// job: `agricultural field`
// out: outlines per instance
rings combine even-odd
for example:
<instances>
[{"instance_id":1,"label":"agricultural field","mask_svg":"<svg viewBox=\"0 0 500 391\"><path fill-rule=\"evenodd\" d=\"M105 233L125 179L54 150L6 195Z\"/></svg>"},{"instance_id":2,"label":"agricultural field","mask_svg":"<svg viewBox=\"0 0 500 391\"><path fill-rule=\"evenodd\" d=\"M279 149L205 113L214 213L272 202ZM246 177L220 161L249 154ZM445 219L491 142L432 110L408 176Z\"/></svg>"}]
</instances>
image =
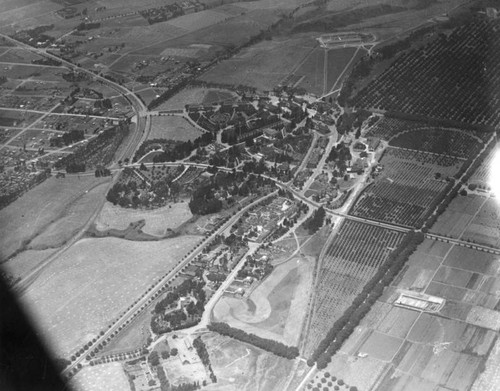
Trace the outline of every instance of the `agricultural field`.
<instances>
[{"instance_id":1,"label":"agricultural field","mask_svg":"<svg viewBox=\"0 0 500 391\"><path fill-rule=\"evenodd\" d=\"M340 81L351 65L355 64L360 57L365 54L363 49L350 47L339 49L329 50L327 53L327 69L326 92L328 92L340 87Z\"/></svg>"},{"instance_id":2,"label":"agricultural field","mask_svg":"<svg viewBox=\"0 0 500 391\"><path fill-rule=\"evenodd\" d=\"M206 345L209 353L212 367L217 379L217 383L207 385L204 389L210 391L231 391L235 390L250 391L260 390L260 391L285 389L287 375L291 372L294 362L277 356L236 340L213 333L203 334L202 338Z\"/></svg>"},{"instance_id":3,"label":"agricultural field","mask_svg":"<svg viewBox=\"0 0 500 391\"><path fill-rule=\"evenodd\" d=\"M362 52L355 48L346 48L327 50L317 46L312 53L302 62L300 67L295 72L294 77L299 81L298 86L305 88L307 92L320 96L328 93L333 90L335 86L338 86L342 76L345 74L344 71L350 65L354 63L356 58L359 58Z\"/></svg>"},{"instance_id":4,"label":"agricultural field","mask_svg":"<svg viewBox=\"0 0 500 391\"><path fill-rule=\"evenodd\" d=\"M463 237L465 231L484 204L488 201L488 198L483 197L473 194L465 196L458 196L453 199L444 212L437 220L431 229L432 232L456 238Z\"/></svg>"},{"instance_id":5,"label":"agricultural field","mask_svg":"<svg viewBox=\"0 0 500 391\"><path fill-rule=\"evenodd\" d=\"M497 179L495 175L497 169L495 165L500 154L500 150L498 141L496 140L496 145L492 152L488 155L468 180L469 189L474 190L478 188L480 192L482 190L489 191L494 185Z\"/></svg>"},{"instance_id":6,"label":"agricultural field","mask_svg":"<svg viewBox=\"0 0 500 391\"><path fill-rule=\"evenodd\" d=\"M171 98L156 108L156 110L160 111L165 110L184 110L186 105L191 104L198 104L203 101L208 94L213 90L206 88L192 87L194 88L186 88L182 90Z\"/></svg>"},{"instance_id":7,"label":"agricultural field","mask_svg":"<svg viewBox=\"0 0 500 391\"><path fill-rule=\"evenodd\" d=\"M62 218L67 221L71 217L67 213L71 208L73 204L78 204L80 199L82 204L86 204L90 208L86 213L79 207L75 207L82 212L79 218L84 219L79 222L82 226L95 210L96 206L85 202L87 192L109 179L103 179L85 176L80 177L74 176L69 176L64 179L57 179L53 177L48 179L0 211L0 221L9 221L9 225L3 224L0 229L0 259L5 260L17 251L29 248L30 241L42 234L49 225L55 226L54 222ZM34 209L33 205L42 205Z\"/></svg>"},{"instance_id":8,"label":"agricultural field","mask_svg":"<svg viewBox=\"0 0 500 391\"><path fill-rule=\"evenodd\" d=\"M385 150L380 162L383 170L363 192L350 212L353 215L406 226L421 226L430 210L441 198L450 184L445 178L453 176L463 164L463 160L453 157L417 151L390 147Z\"/></svg>"},{"instance_id":9,"label":"agricultural field","mask_svg":"<svg viewBox=\"0 0 500 391\"><path fill-rule=\"evenodd\" d=\"M302 324L299 320L304 318L312 282L312 260L305 258L294 258L289 261L275 268L271 274L254 290L247 297L241 298L230 296L223 296L213 309L214 321L227 323L231 326L262 337L275 340L290 346L297 346Z\"/></svg>"},{"instance_id":10,"label":"agricultural field","mask_svg":"<svg viewBox=\"0 0 500 391\"><path fill-rule=\"evenodd\" d=\"M369 127L365 137L376 137L390 142L393 146L411 149L416 149L429 152L459 157L460 158L467 158L472 155L473 146L486 142L490 137L491 133L471 130L464 130L456 128L442 127L432 127L422 122L410 121L388 117L380 117L371 127Z\"/></svg>"},{"instance_id":11,"label":"agricultural field","mask_svg":"<svg viewBox=\"0 0 500 391\"><path fill-rule=\"evenodd\" d=\"M14 278L14 280L25 277L29 272L50 256L55 253L56 249L52 248L49 248L44 250L26 250L19 253L0 265L0 268Z\"/></svg>"},{"instance_id":12,"label":"agricultural field","mask_svg":"<svg viewBox=\"0 0 500 391\"><path fill-rule=\"evenodd\" d=\"M135 242L113 238L81 240L46 267L40 275L21 298L31 316L39 327L40 333L47 341L57 355L65 357L78 347L93 339L113 319L133 301L141 295L149 285L165 274L200 240L200 236L184 236L155 242ZM74 281L78 281L78 288L75 289Z\"/></svg>"},{"instance_id":13,"label":"agricultural field","mask_svg":"<svg viewBox=\"0 0 500 391\"><path fill-rule=\"evenodd\" d=\"M158 23L158 25L165 25L175 30L171 36L164 38L159 42L151 39L152 44L145 45L131 53L143 55L161 55L164 50L168 48L186 49L199 48L205 48L205 50L199 52L197 56L199 61L203 61L211 59L217 53L228 48L241 45L249 40L253 36L259 34L261 30L265 30L279 18L279 12L273 11L264 14L260 11L251 11L243 15L238 15L230 18L220 23L216 23L200 29L189 32L179 27L174 26L168 23ZM185 15L190 19L195 21L197 17L196 13ZM227 34L230 30L231 34Z\"/></svg>"},{"instance_id":14,"label":"agricultural field","mask_svg":"<svg viewBox=\"0 0 500 391\"><path fill-rule=\"evenodd\" d=\"M315 348L334 322L341 316L352 301L361 291L364 286L377 271L387 258L391 251L399 244L403 237L402 233L351 221L345 221L320 260L320 267L315 288L315 294L308 327L306 332L307 338L303 355L308 356Z\"/></svg>"},{"instance_id":15,"label":"agricultural field","mask_svg":"<svg viewBox=\"0 0 500 391\"><path fill-rule=\"evenodd\" d=\"M155 116L152 120L151 132L149 134L148 139L159 139L163 138L178 141L192 141L202 135L202 131L197 128L189 122L186 118L177 116Z\"/></svg>"},{"instance_id":16,"label":"agricultural field","mask_svg":"<svg viewBox=\"0 0 500 391\"><path fill-rule=\"evenodd\" d=\"M128 379L124 371L121 363L115 362L92 367L88 366L82 369L71 381L71 387L76 391L129 391L130 387Z\"/></svg>"},{"instance_id":17,"label":"agricultural field","mask_svg":"<svg viewBox=\"0 0 500 391\"><path fill-rule=\"evenodd\" d=\"M494 128L500 123L500 113L487 103L499 99L497 94L500 90L497 86L500 64L496 59L500 52L500 32L495 21L481 20L464 24L457 28L449 35L440 35L426 45L398 57L389 68L356 95L352 102L356 107L371 108L422 115L427 117L457 121L467 124L478 124ZM448 72L451 67L455 72ZM485 91L490 92L485 96Z\"/></svg>"},{"instance_id":18,"label":"agricultural field","mask_svg":"<svg viewBox=\"0 0 500 391\"><path fill-rule=\"evenodd\" d=\"M61 246L78 233L82 227L86 225L98 212L102 205L104 196L109 186L109 178L102 179L99 184L87 191L81 198L77 199L60 215L58 219L44 228L44 231L30 241L29 248L34 249L56 248Z\"/></svg>"},{"instance_id":19,"label":"agricultural field","mask_svg":"<svg viewBox=\"0 0 500 391\"><path fill-rule=\"evenodd\" d=\"M141 230L147 234L160 237L165 235L168 229L174 230L193 217L192 216L187 202L180 202L171 204L160 208L148 210L123 208L112 204L110 202L106 202L95 222L97 230L102 231L111 229L124 230L132 223L141 220L145 220L145 225Z\"/></svg>"},{"instance_id":20,"label":"agricultural field","mask_svg":"<svg viewBox=\"0 0 500 391\"><path fill-rule=\"evenodd\" d=\"M497 263L492 255L441 242L426 239L411 257L401 272L378 302L372 308L326 369L333 376L342 377L344 382L362 389L381 390L421 390L440 389L469 390L497 340L498 318L496 311L490 310L500 298L496 293L487 293L488 285L492 290L493 284L484 282L496 278ZM401 292L418 291L444 298L445 304L438 314L396 306L394 302ZM486 271L492 275L482 274L476 270ZM494 375L495 371L489 370L489 375ZM495 361L497 353L492 353ZM456 296L459 291L465 294Z\"/></svg>"},{"instance_id":21,"label":"agricultural field","mask_svg":"<svg viewBox=\"0 0 500 391\"><path fill-rule=\"evenodd\" d=\"M243 85L253 87L259 90L269 90L281 83L287 84L286 79L288 75L293 73L298 74L295 68L301 64L299 63L309 56L314 47L317 47L317 42L311 37L301 37L299 38L290 38L286 40L279 38L263 41L244 49L239 53L229 59L222 61L201 76L200 80L213 83L239 85ZM323 76L323 60L321 60L321 67L320 72L322 78ZM273 56L269 56L269 51L273 51Z\"/></svg>"},{"instance_id":22,"label":"agricultural field","mask_svg":"<svg viewBox=\"0 0 500 391\"><path fill-rule=\"evenodd\" d=\"M30 51L20 48L15 47L7 49L7 51L0 55L0 63L22 63L31 64L33 60L41 60L44 58ZM7 65L3 65L4 67Z\"/></svg>"}]
</instances>

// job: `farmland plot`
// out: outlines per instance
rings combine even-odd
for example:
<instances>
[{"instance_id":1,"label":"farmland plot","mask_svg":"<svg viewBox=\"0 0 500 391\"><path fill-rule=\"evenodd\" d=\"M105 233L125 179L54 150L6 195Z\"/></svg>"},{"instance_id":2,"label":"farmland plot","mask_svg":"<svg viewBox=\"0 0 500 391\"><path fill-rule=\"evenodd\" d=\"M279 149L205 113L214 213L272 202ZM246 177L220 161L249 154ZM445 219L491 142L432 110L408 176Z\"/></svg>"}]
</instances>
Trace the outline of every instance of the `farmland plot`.
<instances>
[{"instance_id":1,"label":"farmland plot","mask_svg":"<svg viewBox=\"0 0 500 391\"><path fill-rule=\"evenodd\" d=\"M414 290L415 272L429 270L428 277L419 284L420 289L431 294L436 294L433 287L439 284L459 289L465 286L470 293L481 291L496 291L495 284L485 282L497 276L480 276L476 270L494 272L492 255L426 239L411 257L402 271L380 300L385 298L386 302L377 301L325 370L360 388L378 391L396 390L401 391L413 391L450 389L462 391L469 390L478 375L479 370L486 361L487 372L480 384L485 385L484 379L494 383L499 372L487 363L487 356L491 353L492 363L498 363L498 347L493 348L497 340L497 330L500 323L498 312L478 305L467 304L460 298L446 300L445 306L438 314L406 309L394 305L394 299L398 297L401 290ZM485 390L494 390L484 386Z\"/></svg>"},{"instance_id":2,"label":"farmland plot","mask_svg":"<svg viewBox=\"0 0 500 391\"><path fill-rule=\"evenodd\" d=\"M292 72L317 44L312 38L304 38L284 40L280 39L274 39L270 41L265 40L242 50L239 54L221 62L201 76L201 80L209 82L238 85L241 84L257 88L259 90L269 90L284 80ZM306 75L299 70L294 72L299 78ZM321 78L323 74L322 60L321 65ZM270 50L274 55L269 57Z\"/></svg>"},{"instance_id":3,"label":"farmland plot","mask_svg":"<svg viewBox=\"0 0 500 391\"><path fill-rule=\"evenodd\" d=\"M498 200L491 198L486 198L480 209L471 221L463 235L463 239L495 247L500 247L500 225L499 221L500 217L500 209L498 204Z\"/></svg>"},{"instance_id":4,"label":"farmland plot","mask_svg":"<svg viewBox=\"0 0 500 391\"><path fill-rule=\"evenodd\" d=\"M321 267L318 273L319 277L315 290L314 306L311 317L306 348L306 355L312 351L332 325L343 313L353 300L361 291L363 287L377 271L390 253L402 240L403 235L397 232L346 220L326 252L324 259L320 260Z\"/></svg>"},{"instance_id":5,"label":"farmland plot","mask_svg":"<svg viewBox=\"0 0 500 391\"><path fill-rule=\"evenodd\" d=\"M458 121L469 124L480 124L493 127L500 123L500 113L488 103L498 99L498 76L500 72L500 62L496 60L500 52L500 34L494 21L479 21L472 23L466 23L457 28L448 36L432 40L426 45L397 58L386 71L374 80L356 96L352 103L357 107L374 108L421 115L429 117ZM452 67L454 72L448 72Z\"/></svg>"},{"instance_id":6,"label":"farmland plot","mask_svg":"<svg viewBox=\"0 0 500 391\"><path fill-rule=\"evenodd\" d=\"M384 169L371 186L366 188L351 211L351 215L408 226L419 226L423 223L432 204L436 203L444 194L448 184L443 178L453 175L463 162L456 158L416 151L405 150L389 147L381 160Z\"/></svg>"},{"instance_id":7,"label":"farmland plot","mask_svg":"<svg viewBox=\"0 0 500 391\"><path fill-rule=\"evenodd\" d=\"M366 136L377 137L388 141L392 139L394 143L402 143L401 146L405 146L412 149L421 149L425 151L466 158L470 153L471 142L487 141L491 137L489 133L470 130L465 131L461 129L437 127L431 127L423 122L411 121L388 117L382 117L373 125L368 130ZM445 142L440 145L435 143L442 138ZM421 137L416 138L412 133L416 134ZM403 135L409 133L406 137Z\"/></svg>"},{"instance_id":8,"label":"farmland plot","mask_svg":"<svg viewBox=\"0 0 500 391\"><path fill-rule=\"evenodd\" d=\"M97 239L82 239L48 266L22 297L23 302L38 326L40 333L54 349L54 353L64 357L96 336L114 318L145 291L147 287L170 270L200 239L196 236L184 236L155 242L135 242L113 238Z\"/></svg>"}]
</instances>

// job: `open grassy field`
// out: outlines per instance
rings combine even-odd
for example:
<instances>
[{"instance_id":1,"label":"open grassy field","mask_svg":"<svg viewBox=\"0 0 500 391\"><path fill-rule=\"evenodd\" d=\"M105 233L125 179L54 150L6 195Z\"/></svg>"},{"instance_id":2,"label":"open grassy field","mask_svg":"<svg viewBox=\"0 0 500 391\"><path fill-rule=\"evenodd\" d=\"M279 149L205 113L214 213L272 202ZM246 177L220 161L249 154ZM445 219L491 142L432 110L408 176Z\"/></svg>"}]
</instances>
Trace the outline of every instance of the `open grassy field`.
<instances>
[{"instance_id":1,"label":"open grassy field","mask_svg":"<svg viewBox=\"0 0 500 391\"><path fill-rule=\"evenodd\" d=\"M76 234L88 220L98 212L107 191L109 182L109 178L100 181L101 183L85 192L82 196L74 201L63 213L57 220L45 227L44 231L30 241L29 248L34 249L41 249L59 247Z\"/></svg>"},{"instance_id":2,"label":"open grassy field","mask_svg":"<svg viewBox=\"0 0 500 391\"><path fill-rule=\"evenodd\" d=\"M282 358L256 348L251 345L245 344L233 339L212 333L203 334L203 339L207 346L213 371L217 377L217 383L207 385L204 389L210 391L231 391L235 390L248 391L263 391L280 390L284 389L286 378L293 366L293 361Z\"/></svg>"},{"instance_id":3,"label":"open grassy field","mask_svg":"<svg viewBox=\"0 0 500 391\"><path fill-rule=\"evenodd\" d=\"M106 202L99 215L96 220L96 228L101 231L114 228L120 230L126 229L130 223L145 219L146 223L142 229L145 233L156 236L164 236L169 228L174 230L192 217L189 207L187 202L183 202L173 203L164 207L152 210L129 209L116 206Z\"/></svg>"},{"instance_id":4,"label":"open grassy field","mask_svg":"<svg viewBox=\"0 0 500 391\"><path fill-rule=\"evenodd\" d=\"M42 261L46 259L52 255L56 250L56 249L51 248L43 250L28 250L21 252L4 263L0 267L3 270L10 274L14 279L23 278L27 274Z\"/></svg>"},{"instance_id":5,"label":"open grassy field","mask_svg":"<svg viewBox=\"0 0 500 391\"><path fill-rule=\"evenodd\" d=\"M71 379L70 386L76 391L129 391L130 387L128 379L122 367L121 363L114 362L91 367L88 366L79 371L77 375Z\"/></svg>"},{"instance_id":6,"label":"open grassy field","mask_svg":"<svg viewBox=\"0 0 500 391\"><path fill-rule=\"evenodd\" d=\"M177 116L155 116L152 120L152 127L148 139L156 139L160 138L165 139L169 139L179 141L192 141L203 134L185 118Z\"/></svg>"},{"instance_id":7,"label":"open grassy field","mask_svg":"<svg viewBox=\"0 0 500 391\"><path fill-rule=\"evenodd\" d=\"M232 327L240 328L250 333L254 333L264 338L273 339L295 347L298 343L302 324L299 320L304 317L310 292L312 279L311 270L312 266L311 261L303 258L294 258L276 268L250 295L246 300L224 295L214 308L213 315L216 321L229 323Z\"/></svg>"},{"instance_id":8,"label":"open grassy field","mask_svg":"<svg viewBox=\"0 0 500 391\"><path fill-rule=\"evenodd\" d=\"M151 335L150 329L151 315L150 311L144 311L141 315L137 316L127 327L114 338L99 352L98 356L105 356L115 354L125 353L133 351L145 345L149 336Z\"/></svg>"},{"instance_id":9,"label":"open grassy field","mask_svg":"<svg viewBox=\"0 0 500 391\"><path fill-rule=\"evenodd\" d=\"M349 64L356 64L356 58L358 58L366 52L360 49L349 47L351 48L346 48L330 50L328 51L327 56L328 63L327 64L327 79L326 83L327 91L332 90L330 89L340 88L340 77L346 74L344 72Z\"/></svg>"},{"instance_id":10,"label":"open grassy field","mask_svg":"<svg viewBox=\"0 0 500 391\"><path fill-rule=\"evenodd\" d=\"M325 91L325 60L326 50L318 46L314 50L300 66L295 73L297 75L305 76L299 84L299 86L305 88L309 92L318 96L321 96Z\"/></svg>"},{"instance_id":11,"label":"open grassy field","mask_svg":"<svg viewBox=\"0 0 500 391\"><path fill-rule=\"evenodd\" d=\"M69 176L64 179L49 178L5 208L0 211L0 221L8 221L10 224L3 224L0 228L0 259L5 260L17 250L29 247L29 242L44 231L48 226L63 218L71 206L79 200L84 200L88 191L92 189L99 184L109 180L85 176ZM86 215L90 217L96 205L88 205L90 209ZM85 220L78 223L83 227ZM37 208L32 205L39 205ZM83 213L80 218L84 218Z\"/></svg>"},{"instance_id":12,"label":"open grassy field","mask_svg":"<svg viewBox=\"0 0 500 391\"><path fill-rule=\"evenodd\" d=\"M173 26L189 31L193 31L201 29L225 21L232 16L225 13L219 12L216 8L212 10L206 10L186 15L184 15L169 21L167 23Z\"/></svg>"},{"instance_id":13,"label":"open grassy field","mask_svg":"<svg viewBox=\"0 0 500 391\"><path fill-rule=\"evenodd\" d=\"M307 36L298 38L276 39L268 41L263 41L244 49L237 55L227 60L221 62L202 75L199 79L209 82L238 85L240 84L254 87L260 90L270 90L277 85L289 75L294 69L311 51L318 44L312 37ZM323 62L321 62L321 76L323 73ZM268 56L271 51L274 56Z\"/></svg>"},{"instance_id":14,"label":"open grassy field","mask_svg":"<svg viewBox=\"0 0 500 391\"><path fill-rule=\"evenodd\" d=\"M101 329L144 292L148 286L171 269L200 239L196 236L185 236L156 242L134 242L113 238L81 240L46 267L43 272L21 298L39 326L41 335L46 338L57 354L65 356L97 335Z\"/></svg>"},{"instance_id":15,"label":"open grassy field","mask_svg":"<svg viewBox=\"0 0 500 391\"><path fill-rule=\"evenodd\" d=\"M4 3L2 0L2 7L0 10L0 23L1 25L18 22L23 20L41 15L41 14L50 13L62 8L60 5L48 0L27 0L16 2L9 0Z\"/></svg>"},{"instance_id":16,"label":"open grassy field","mask_svg":"<svg viewBox=\"0 0 500 391\"><path fill-rule=\"evenodd\" d=\"M28 50L23 49L15 47L9 49L0 56L0 62L13 63L22 63L31 64L32 60L40 60L44 58Z\"/></svg>"},{"instance_id":17,"label":"open grassy field","mask_svg":"<svg viewBox=\"0 0 500 391\"><path fill-rule=\"evenodd\" d=\"M211 90L210 89L202 88L194 87L196 88L186 88L181 91L177 94L165 102L160 105L157 109L158 111L167 110L181 110L185 109L185 104L199 104Z\"/></svg>"}]
</instances>

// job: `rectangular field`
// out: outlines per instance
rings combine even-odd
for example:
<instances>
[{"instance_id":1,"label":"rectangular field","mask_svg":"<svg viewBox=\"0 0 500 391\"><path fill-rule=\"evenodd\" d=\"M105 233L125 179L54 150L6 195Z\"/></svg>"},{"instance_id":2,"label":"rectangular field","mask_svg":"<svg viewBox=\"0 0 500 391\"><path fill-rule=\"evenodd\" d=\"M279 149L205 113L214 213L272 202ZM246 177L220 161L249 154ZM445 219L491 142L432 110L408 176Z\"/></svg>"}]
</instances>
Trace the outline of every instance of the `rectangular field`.
<instances>
[{"instance_id":1,"label":"rectangular field","mask_svg":"<svg viewBox=\"0 0 500 391\"><path fill-rule=\"evenodd\" d=\"M447 181L443 179L456 173L463 162L456 158L439 155L418 151L412 151L389 147L385 151L380 163L383 167L382 171L375 179L373 183L365 189L350 212L353 215L401 225L419 227L425 220L430 206L444 195L446 189L449 185Z\"/></svg>"},{"instance_id":2,"label":"rectangular field","mask_svg":"<svg viewBox=\"0 0 500 391\"><path fill-rule=\"evenodd\" d=\"M488 254L426 239L417 249L393 284L382 297L387 303L377 302L343 346L340 354L335 355L325 370L338 377L342 376L345 383L376 391L398 390L402 391L439 390L450 389L462 391L469 390L477 377L481 366L485 363L498 337L497 333L500 317L497 311L463 302L478 289L488 291L495 283L487 284L485 278L497 278L479 275L475 269L486 271L492 270ZM463 300L460 296L448 299L439 313L430 313L399 308L392 303L402 289L414 289L415 271L428 277L417 285L424 289L429 288L426 293L438 295L446 292L440 288L468 291ZM491 382L498 372L486 363L487 377ZM492 360L498 362L498 351L492 355ZM484 390L494 390L487 386ZM461 265L464 269L455 268Z\"/></svg>"},{"instance_id":3,"label":"rectangular field","mask_svg":"<svg viewBox=\"0 0 500 391\"><path fill-rule=\"evenodd\" d=\"M274 39L270 41L264 41L244 49L237 55L220 63L201 76L201 80L217 83L238 85L239 84L255 87L259 90L270 90L287 77L310 52L317 44L312 38L302 38L285 40L279 39ZM271 51L274 56L268 56ZM301 72L295 72L297 75Z\"/></svg>"},{"instance_id":4,"label":"rectangular field","mask_svg":"<svg viewBox=\"0 0 500 391\"><path fill-rule=\"evenodd\" d=\"M325 253L324 258L320 260L320 268L316 285L312 313L307 334L306 355L311 353L335 321L339 318L365 285L387 258L391 251L399 244L403 237L401 233L353 221L345 221Z\"/></svg>"},{"instance_id":5,"label":"rectangular field","mask_svg":"<svg viewBox=\"0 0 500 391\"><path fill-rule=\"evenodd\" d=\"M197 236L184 236L155 242L135 242L113 238L97 239L84 239L79 241L57 259L47 266L22 297L23 302L39 329L40 334L49 344L55 354L65 357L93 338L122 311L145 292L148 286L165 274L201 239Z\"/></svg>"},{"instance_id":6,"label":"rectangular field","mask_svg":"<svg viewBox=\"0 0 500 391\"><path fill-rule=\"evenodd\" d=\"M202 135L202 131L198 129L185 118L177 116L155 116L152 120L152 127L148 139L168 139L178 141L192 141Z\"/></svg>"}]
</instances>

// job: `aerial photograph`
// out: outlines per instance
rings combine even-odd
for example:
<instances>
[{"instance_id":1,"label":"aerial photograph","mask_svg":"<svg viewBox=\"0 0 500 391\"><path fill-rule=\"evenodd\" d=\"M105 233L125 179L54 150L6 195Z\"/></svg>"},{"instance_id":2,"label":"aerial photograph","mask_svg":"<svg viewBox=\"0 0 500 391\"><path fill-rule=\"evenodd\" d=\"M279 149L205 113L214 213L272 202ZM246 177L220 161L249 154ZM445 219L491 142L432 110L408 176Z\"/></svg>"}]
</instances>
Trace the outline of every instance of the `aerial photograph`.
<instances>
[{"instance_id":1,"label":"aerial photograph","mask_svg":"<svg viewBox=\"0 0 500 391\"><path fill-rule=\"evenodd\" d=\"M500 4L497 0L0 0L0 391L500 391L500 137Z\"/></svg>"}]
</instances>

